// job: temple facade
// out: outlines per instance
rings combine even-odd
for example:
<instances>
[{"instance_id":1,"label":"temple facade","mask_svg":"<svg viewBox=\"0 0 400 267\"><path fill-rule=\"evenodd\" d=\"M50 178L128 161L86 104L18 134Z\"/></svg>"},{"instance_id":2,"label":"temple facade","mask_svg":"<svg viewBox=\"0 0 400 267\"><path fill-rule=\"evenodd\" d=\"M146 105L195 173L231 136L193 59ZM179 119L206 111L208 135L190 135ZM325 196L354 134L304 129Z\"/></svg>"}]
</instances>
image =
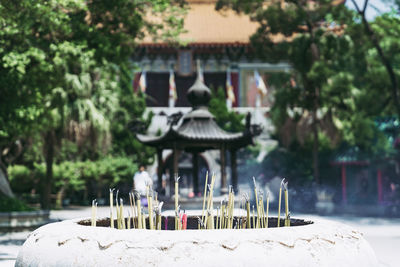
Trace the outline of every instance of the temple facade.
<instances>
[{"instance_id":1,"label":"temple facade","mask_svg":"<svg viewBox=\"0 0 400 267\"><path fill-rule=\"evenodd\" d=\"M167 119L169 115L179 112L186 114L191 110L189 101L186 96L189 89L195 82L197 72L201 73L205 84L211 91L221 89L225 91L227 103L234 111L245 114L250 113L252 118L252 123L260 124L263 130L257 141L262 146L269 146L269 137L272 127L268 119L268 113L273 102L273 92L275 88L268 82L276 75L290 72L290 66L285 62L274 63L262 61L256 57L250 44L250 38L255 32L258 27L257 23L251 21L249 17L244 15L239 15L230 10L220 12L215 10L216 0L188 0L189 8L184 24L185 33L179 37L188 45L182 46L173 45L166 43L152 42L150 38L145 38L132 56L132 60L139 68L135 74L133 84L135 90L145 91L148 110L154 113L153 121L148 130L148 134L165 133L169 130ZM220 173L219 151L207 151L200 154L200 184L206 169ZM179 172L190 177L186 180L191 181L192 155L183 153L179 157ZM173 164L173 155L172 150L163 150L162 157L165 164ZM257 77L265 84L265 94L260 98ZM175 97L171 102L171 72L173 76ZM157 173L157 163L149 170L153 173ZM229 165L227 175L229 180L231 176ZM186 185L193 190L193 184Z\"/></svg>"}]
</instances>

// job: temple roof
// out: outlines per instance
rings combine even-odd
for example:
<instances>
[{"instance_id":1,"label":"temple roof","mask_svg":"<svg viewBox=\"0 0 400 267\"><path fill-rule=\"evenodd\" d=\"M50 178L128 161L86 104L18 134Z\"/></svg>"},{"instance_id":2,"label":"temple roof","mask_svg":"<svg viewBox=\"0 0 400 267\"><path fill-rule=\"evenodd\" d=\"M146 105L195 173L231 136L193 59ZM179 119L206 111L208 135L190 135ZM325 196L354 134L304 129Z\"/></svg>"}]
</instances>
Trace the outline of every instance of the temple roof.
<instances>
[{"instance_id":1,"label":"temple roof","mask_svg":"<svg viewBox=\"0 0 400 267\"><path fill-rule=\"evenodd\" d=\"M188 12L184 21L184 29L186 32L180 35L180 39L184 40L191 44L202 43L202 44L211 43L249 43L250 36L253 35L258 27L258 23L251 21L248 15L240 15L231 10L217 11L215 9L216 0L188 0L189 6ZM149 44L153 43L152 38L148 36L141 41L142 44Z\"/></svg>"}]
</instances>

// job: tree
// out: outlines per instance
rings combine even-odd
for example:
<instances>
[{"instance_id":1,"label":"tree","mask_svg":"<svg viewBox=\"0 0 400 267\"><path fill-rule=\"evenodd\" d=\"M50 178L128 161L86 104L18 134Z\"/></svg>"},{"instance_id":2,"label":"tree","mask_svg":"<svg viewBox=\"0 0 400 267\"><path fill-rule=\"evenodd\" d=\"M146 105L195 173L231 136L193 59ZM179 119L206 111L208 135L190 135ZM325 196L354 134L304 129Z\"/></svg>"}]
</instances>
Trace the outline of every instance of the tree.
<instances>
[{"instance_id":1,"label":"tree","mask_svg":"<svg viewBox=\"0 0 400 267\"><path fill-rule=\"evenodd\" d=\"M134 123L136 124L141 123L143 130L147 129L151 122L153 114L150 112L145 118L145 97L142 93L137 94L133 92L132 87L133 82L132 71L132 67L126 64L120 66L120 70L118 90L119 98L119 106L114 115L111 126L112 134L114 140L112 149L114 154L121 155L128 155L141 164L148 164L153 157L155 151L150 147L146 146L139 142L132 131L127 126Z\"/></svg>"},{"instance_id":2,"label":"tree","mask_svg":"<svg viewBox=\"0 0 400 267\"><path fill-rule=\"evenodd\" d=\"M46 163L46 177L43 181L42 207L48 208L53 174L52 168L57 150L63 138L68 138L81 144L85 144L87 140L97 141L106 140L113 114L112 109L118 107L114 92L117 85L116 81L120 71L119 66L127 63L137 41L146 33L158 35L165 40L170 40L176 36L182 23L183 1L147 0L138 2L130 0L106 1L79 1L73 0L53 1L13 1L1 0L0 5L0 13L2 32L0 56L2 64L0 71L1 77L7 77L0 82L5 94L13 103L2 110L2 121L21 117L16 123L28 119L31 125L38 125L33 129L28 127L27 132L35 129L41 132L43 137L43 150ZM10 126L1 133L8 141L25 132L21 131L12 132ZM11 115L4 115L8 108L12 108ZM100 146L93 146L100 149L104 147L104 142L99 142ZM151 19L162 13L161 20Z\"/></svg>"},{"instance_id":3,"label":"tree","mask_svg":"<svg viewBox=\"0 0 400 267\"><path fill-rule=\"evenodd\" d=\"M392 99L395 106L397 113L397 115L400 119L400 106L399 93L400 95L399 89L398 78L397 78L391 61L384 52L383 48L380 42L379 43L379 38L375 31L371 25L368 21L366 17L366 13L368 5L369 0L364 0L363 8L360 8L356 1L352 0L352 2L356 8L357 12L361 18L362 23L364 27L364 31L369 40L375 48L381 61L385 68L389 77L391 85Z\"/></svg>"},{"instance_id":4,"label":"tree","mask_svg":"<svg viewBox=\"0 0 400 267\"><path fill-rule=\"evenodd\" d=\"M221 87L217 90L213 90L213 96L210 101L209 108L210 112L214 115L217 123L221 128L229 132L237 132L242 131L246 128L243 122L245 116L236 112L228 110L226 103L226 98L224 90Z\"/></svg>"},{"instance_id":5,"label":"tree","mask_svg":"<svg viewBox=\"0 0 400 267\"><path fill-rule=\"evenodd\" d=\"M252 20L259 23L259 27L256 32L250 39L258 55L262 58L272 61L287 61L293 66L297 82L295 86L291 83L282 91L277 93L276 100L281 106L280 119L281 127L286 123L293 124L303 123L303 132L306 137L312 136L313 144L312 152L314 176L315 181L319 184L319 164L318 160L319 142L322 127L326 128L324 133L332 133L331 138L336 138L333 115L335 108L329 98L333 96L337 97L339 102L349 92L353 92L349 87L352 77L348 73L336 72L343 58L337 59L338 55L349 47L348 39L343 33L345 23L349 21L349 12L341 1L320 0L316 1L269 1L266 5L265 1L258 1L220 0L217 4L216 9L230 8L238 12L243 12L249 15ZM287 110L292 110L289 115Z\"/></svg>"}]
</instances>

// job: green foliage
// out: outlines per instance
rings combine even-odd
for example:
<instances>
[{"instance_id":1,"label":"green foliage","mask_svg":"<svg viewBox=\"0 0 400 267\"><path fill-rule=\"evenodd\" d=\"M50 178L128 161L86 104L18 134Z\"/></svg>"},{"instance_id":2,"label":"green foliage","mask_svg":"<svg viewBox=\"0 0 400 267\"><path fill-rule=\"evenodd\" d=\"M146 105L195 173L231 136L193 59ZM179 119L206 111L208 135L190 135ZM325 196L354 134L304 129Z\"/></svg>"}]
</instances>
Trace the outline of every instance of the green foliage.
<instances>
[{"instance_id":1,"label":"green foliage","mask_svg":"<svg viewBox=\"0 0 400 267\"><path fill-rule=\"evenodd\" d=\"M176 41L177 36L183 30L183 16L185 12L185 3L181 0L146 0L142 1L122 0L112 1L104 0L94 1L74 0L52 1L28 0L16 1L0 0L0 126L0 152L13 145L16 140L27 139L42 146L28 153L30 165L46 160L50 169L53 162L64 159L75 160L100 159L112 146L113 152L122 155L135 155L134 161L148 162L151 151L144 148L128 134L122 134L122 129L130 119L143 120L145 101L140 97L135 97L124 76L132 74L132 67L128 63L138 41L144 37L153 38L168 42ZM68 182L70 186L79 188L80 184L74 182L75 170L68 162L59 167L71 175ZM42 183L45 187L52 183L51 171ZM49 187L44 194L48 203ZM117 141L111 145L113 132ZM56 168L53 175L57 176L59 172ZM121 112L123 119L118 120Z\"/></svg>"},{"instance_id":2,"label":"green foliage","mask_svg":"<svg viewBox=\"0 0 400 267\"><path fill-rule=\"evenodd\" d=\"M125 157L116 157L108 156L95 161L88 160L82 161L63 161L53 165L54 176L52 188L54 194L61 190L71 192L88 191L91 183L96 183L99 188L103 188L116 187L122 184L130 184L134 174L138 169L138 164L133 162L131 158ZM25 194L29 194L34 188L38 193L41 190L37 181L44 179L46 172L46 167L44 163L36 163L31 170L23 165L11 165L8 169L11 185L16 193L20 195Z\"/></svg>"},{"instance_id":3,"label":"green foliage","mask_svg":"<svg viewBox=\"0 0 400 267\"><path fill-rule=\"evenodd\" d=\"M245 126L243 122L244 118L244 115L228 110L226 103L226 97L223 89L219 88L217 91L213 90L213 95L210 101L209 106L209 110L215 117L217 124L223 129L229 132L239 132L244 130Z\"/></svg>"},{"instance_id":4,"label":"green foliage","mask_svg":"<svg viewBox=\"0 0 400 267\"><path fill-rule=\"evenodd\" d=\"M132 87L133 79L131 71L132 67L129 65L125 64L120 66L119 89L119 98L120 104L116 112L112 121L111 127L113 139L113 153L120 155L128 155L132 157L135 162L146 164L150 163L155 152L152 148L143 145L136 139L134 134L127 127L129 122L134 121L144 124L144 128L146 128L150 125L153 115L151 112L145 116L145 98L143 94L135 94Z\"/></svg>"},{"instance_id":5,"label":"green foliage","mask_svg":"<svg viewBox=\"0 0 400 267\"><path fill-rule=\"evenodd\" d=\"M35 210L24 203L24 202L16 198L10 198L2 196L0 196L0 212L4 212L21 211L32 211Z\"/></svg>"},{"instance_id":6,"label":"green foliage","mask_svg":"<svg viewBox=\"0 0 400 267\"><path fill-rule=\"evenodd\" d=\"M262 1L219 0L216 8L228 8L248 14L252 19L261 25L251 39L258 56L271 61L287 60L293 67L293 78L296 82L295 86L287 80L274 93L275 102L271 112L271 118L277 129L277 136L288 148L292 142L304 145L312 133L312 126L305 121L312 121L313 111L318 113L318 130L334 147L343 142L359 147L366 151L377 153L387 148L387 144L384 140L374 124L374 119L384 113L394 114L394 109L390 100L390 82L385 69L377 55L376 51L365 35L360 21L356 19L356 14L344 5L335 5L326 0L315 1L312 7L306 2L291 1L273 2L268 6ZM378 35L382 46L394 66L398 66L399 26L398 15L386 14L376 18L371 26ZM275 34L281 34L287 38L277 38Z\"/></svg>"},{"instance_id":7,"label":"green foliage","mask_svg":"<svg viewBox=\"0 0 400 267\"><path fill-rule=\"evenodd\" d=\"M10 184L11 187L16 194L29 193L35 186L35 182L31 174L31 170L27 167L23 165L13 165L8 167L8 172Z\"/></svg>"}]
</instances>

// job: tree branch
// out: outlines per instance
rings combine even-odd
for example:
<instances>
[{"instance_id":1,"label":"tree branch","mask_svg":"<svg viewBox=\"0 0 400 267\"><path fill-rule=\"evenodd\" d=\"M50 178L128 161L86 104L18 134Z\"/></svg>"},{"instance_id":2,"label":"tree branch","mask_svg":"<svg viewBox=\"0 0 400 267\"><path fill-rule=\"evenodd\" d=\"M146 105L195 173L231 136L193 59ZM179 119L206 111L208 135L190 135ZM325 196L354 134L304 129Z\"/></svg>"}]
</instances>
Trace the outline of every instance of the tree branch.
<instances>
[{"instance_id":1,"label":"tree branch","mask_svg":"<svg viewBox=\"0 0 400 267\"><path fill-rule=\"evenodd\" d=\"M351 0L357 11L361 16L363 13L360 9L358 5L355 0Z\"/></svg>"},{"instance_id":2,"label":"tree branch","mask_svg":"<svg viewBox=\"0 0 400 267\"><path fill-rule=\"evenodd\" d=\"M365 14L366 9L368 5L368 1L370 0L365 0L362 13Z\"/></svg>"}]
</instances>

